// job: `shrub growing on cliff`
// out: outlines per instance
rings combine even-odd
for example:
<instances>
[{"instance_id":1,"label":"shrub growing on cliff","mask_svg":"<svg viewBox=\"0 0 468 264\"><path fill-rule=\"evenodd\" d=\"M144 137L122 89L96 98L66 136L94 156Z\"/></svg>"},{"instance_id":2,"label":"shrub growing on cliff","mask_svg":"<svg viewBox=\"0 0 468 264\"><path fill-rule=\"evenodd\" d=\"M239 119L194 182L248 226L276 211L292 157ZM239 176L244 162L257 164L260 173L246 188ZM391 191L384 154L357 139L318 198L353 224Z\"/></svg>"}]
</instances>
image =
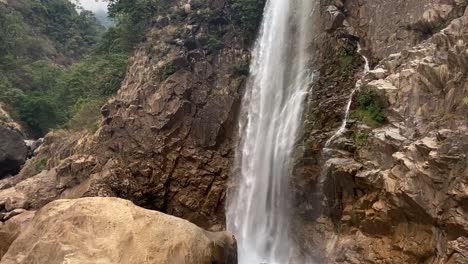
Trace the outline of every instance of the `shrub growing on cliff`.
<instances>
[{"instance_id":1,"label":"shrub growing on cliff","mask_svg":"<svg viewBox=\"0 0 468 264\"><path fill-rule=\"evenodd\" d=\"M354 142L359 146L363 146L367 145L369 134L366 132L358 132L354 134Z\"/></svg>"},{"instance_id":2,"label":"shrub growing on cliff","mask_svg":"<svg viewBox=\"0 0 468 264\"><path fill-rule=\"evenodd\" d=\"M173 74L177 71L177 67L173 63L169 63L165 65L164 65L161 72L161 80L166 80L169 76Z\"/></svg>"},{"instance_id":3,"label":"shrub growing on cliff","mask_svg":"<svg viewBox=\"0 0 468 264\"><path fill-rule=\"evenodd\" d=\"M357 97L357 108L355 112L355 117L361 120L365 123L371 126L377 126L385 122L384 109L383 104L381 100L375 91L367 87L363 87Z\"/></svg>"},{"instance_id":4,"label":"shrub growing on cliff","mask_svg":"<svg viewBox=\"0 0 468 264\"><path fill-rule=\"evenodd\" d=\"M236 64L232 66L232 70L234 75L237 76L248 76L249 74L249 64L247 63L243 63L245 64Z\"/></svg>"},{"instance_id":5,"label":"shrub growing on cliff","mask_svg":"<svg viewBox=\"0 0 468 264\"><path fill-rule=\"evenodd\" d=\"M69 123L69 127L74 130L81 130L85 129L89 131L94 133L97 129L99 124L98 125L100 110L105 101L103 98L81 98L75 105L73 111L73 116Z\"/></svg>"},{"instance_id":6,"label":"shrub growing on cliff","mask_svg":"<svg viewBox=\"0 0 468 264\"><path fill-rule=\"evenodd\" d=\"M337 48L336 46L337 51L340 74L344 75L351 74L352 71L358 61L359 56L357 52L356 51L354 44L353 44L348 40L340 40L338 43Z\"/></svg>"},{"instance_id":7,"label":"shrub growing on cliff","mask_svg":"<svg viewBox=\"0 0 468 264\"><path fill-rule=\"evenodd\" d=\"M219 35L215 34L208 34L206 38L203 41L203 43L207 50L211 52L214 52L223 48L223 43L220 38L221 38Z\"/></svg>"}]
</instances>

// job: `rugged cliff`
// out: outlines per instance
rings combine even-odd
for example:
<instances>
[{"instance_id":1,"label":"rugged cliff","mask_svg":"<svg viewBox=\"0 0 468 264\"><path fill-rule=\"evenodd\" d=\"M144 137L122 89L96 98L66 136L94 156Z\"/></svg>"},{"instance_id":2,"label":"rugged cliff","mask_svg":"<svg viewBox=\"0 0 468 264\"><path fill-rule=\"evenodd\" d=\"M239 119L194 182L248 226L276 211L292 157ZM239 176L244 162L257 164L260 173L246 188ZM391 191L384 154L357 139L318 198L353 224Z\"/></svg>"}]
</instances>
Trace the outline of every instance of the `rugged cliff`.
<instances>
[{"instance_id":1,"label":"rugged cliff","mask_svg":"<svg viewBox=\"0 0 468 264\"><path fill-rule=\"evenodd\" d=\"M329 31L331 42L338 35L338 43L346 39L359 42L363 48L363 54L370 58L372 70L363 76L356 74L352 77L361 84L353 99L351 118L347 125L348 129L325 149L324 143L338 128L339 123L319 122L327 110L341 114L340 122L344 117L345 103L355 85L343 82L346 74L334 76L328 68L344 65L338 63L333 66L323 65L321 78L326 83L335 82L329 87L317 85L318 92L312 103L312 111L308 118L312 124L302 148L304 153L296 166L296 176L299 214L301 218L299 231L304 233L303 245L309 245L310 252L320 248L315 255L323 261L334 263L466 263L466 194L468 140L467 127L468 106L466 100L468 14L465 1L337 1L333 5L326 7L323 27ZM359 60L357 52L336 52L338 59ZM336 110L327 103L327 99L342 106ZM307 177L311 172L316 175L313 182ZM323 196L324 202L315 202ZM317 191L309 194L312 187Z\"/></svg>"},{"instance_id":2,"label":"rugged cliff","mask_svg":"<svg viewBox=\"0 0 468 264\"><path fill-rule=\"evenodd\" d=\"M376 0L320 1L315 26L314 44L311 48L311 65L318 73L308 98L301 135L295 152L292 185L294 204L295 233L305 255L311 255L321 263L466 263L468 240L467 194L468 112L468 48L468 14L466 1L434 0L405 1L401 0ZM58 198L77 198L87 196L113 196L128 199L141 206L181 217L210 230L221 230L224 226L224 201L237 139L237 114L250 59L250 41L237 20L231 1L216 0L177 3L156 18L145 42L136 50L120 91L101 110L101 122L96 133L56 131L48 134L36 157L28 162L18 175L0 181L0 202L5 229L14 214L26 215L25 210L35 210ZM360 84L354 96L347 130L325 147L325 143L336 132L344 117L345 107L358 80ZM364 61L358 52L358 42L362 48L362 54L369 58L372 70L363 74Z\"/></svg>"}]
</instances>

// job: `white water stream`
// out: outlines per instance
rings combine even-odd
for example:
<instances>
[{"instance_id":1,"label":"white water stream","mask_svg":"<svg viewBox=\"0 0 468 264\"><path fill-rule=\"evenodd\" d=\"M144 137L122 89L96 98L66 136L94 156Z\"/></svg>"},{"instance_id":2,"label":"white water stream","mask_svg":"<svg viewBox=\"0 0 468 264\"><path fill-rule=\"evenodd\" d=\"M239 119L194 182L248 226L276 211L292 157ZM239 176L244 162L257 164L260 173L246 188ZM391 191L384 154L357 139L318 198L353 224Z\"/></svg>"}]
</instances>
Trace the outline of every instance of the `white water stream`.
<instances>
[{"instance_id":1,"label":"white water stream","mask_svg":"<svg viewBox=\"0 0 468 264\"><path fill-rule=\"evenodd\" d=\"M244 97L240 125L241 142L238 148L236 168L238 178L232 179L232 187L228 194L227 223L228 230L234 233L238 242L239 264L289 264L296 252L290 228L289 203L289 183L291 154L301 122L304 101L311 83L312 75L308 67L309 55L306 51L310 44L313 27L312 14L317 0L268 0L265 7L262 27L254 49L250 77Z\"/></svg>"},{"instance_id":2,"label":"white water stream","mask_svg":"<svg viewBox=\"0 0 468 264\"><path fill-rule=\"evenodd\" d=\"M353 100L355 93L360 89L362 85L362 81L358 80L354 88L351 93L346 106L345 110L345 114L344 118L340 127L335 133L332 137L329 138L325 144L325 148L329 147L330 144L337 138L343 134L346 130L346 126L349 120L350 110ZM365 62L364 69L364 74L368 73L370 70L369 62L366 56L362 55L361 52L361 47L359 43L358 44L358 48L357 52L361 55Z\"/></svg>"}]
</instances>

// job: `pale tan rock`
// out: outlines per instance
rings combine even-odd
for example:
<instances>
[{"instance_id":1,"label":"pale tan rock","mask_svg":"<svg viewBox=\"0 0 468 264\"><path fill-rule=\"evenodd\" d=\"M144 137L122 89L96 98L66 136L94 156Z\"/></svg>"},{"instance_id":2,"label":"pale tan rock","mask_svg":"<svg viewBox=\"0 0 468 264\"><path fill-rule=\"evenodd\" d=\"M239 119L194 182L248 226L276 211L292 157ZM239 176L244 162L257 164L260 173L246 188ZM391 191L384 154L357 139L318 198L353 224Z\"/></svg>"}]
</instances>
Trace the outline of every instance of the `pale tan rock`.
<instances>
[{"instance_id":1,"label":"pale tan rock","mask_svg":"<svg viewBox=\"0 0 468 264\"><path fill-rule=\"evenodd\" d=\"M40 209L31 223L12 244L0 263L5 264L35 263L40 264L60 264L64 263L75 264L135 264L198 263L202 264L221 263L232 264L237 263L235 238L226 232L215 233L206 231L185 220L154 211L147 210L136 206L129 201L116 198L83 198L74 200L57 200Z\"/></svg>"},{"instance_id":2,"label":"pale tan rock","mask_svg":"<svg viewBox=\"0 0 468 264\"><path fill-rule=\"evenodd\" d=\"M19 234L25 230L27 225L30 223L34 216L35 212L33 211L27 211L22 213L11 218L2 225L0 225L0 259L6 252L15 239L19 236Z\"/></svg>"},{"instance_id":3,"label":"pale tan rock","mask_svg":"<svg viewBox=\"0 0 468 264\"><path fill-rule=\"evenodd\" d=\"M6 221L16 216L26 212L26 210L24 209L15 209L7 213L5 213L5 215L3 217L2 221Z\"/></svg>"},{"instance_id":4,"label":"pale tan rock","mask_svg":"<svg viewBox=\"0 0 468 264\"><path fill-rule=\"evenodd\" d=\"M5 202L5 207L6 211L11 211L15 209L26 208L26 209L31 208L37 209L58 197L58 193L56 189L56 173L54 169L49 171L44 171L32 177L22 181L12 187L0 191L0 202Z\"/></svg>"}]
</instances>

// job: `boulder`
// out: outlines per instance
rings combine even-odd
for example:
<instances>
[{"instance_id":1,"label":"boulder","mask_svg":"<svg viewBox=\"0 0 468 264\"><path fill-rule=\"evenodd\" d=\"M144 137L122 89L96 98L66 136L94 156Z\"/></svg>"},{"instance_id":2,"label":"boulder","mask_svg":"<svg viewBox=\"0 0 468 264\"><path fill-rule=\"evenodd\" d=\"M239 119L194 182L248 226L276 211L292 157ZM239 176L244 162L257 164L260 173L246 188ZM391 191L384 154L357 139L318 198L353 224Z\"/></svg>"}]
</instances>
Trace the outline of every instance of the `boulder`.
<instances>
[{"instance_id":1,"label":"boulder","mask_svg":"<svg viewBox=\"0 0 468 264\"><path fill-rule=\"evenodd\" d=\"M5 264L38 263L59 264L63 263L76 264L95 263L106 264L185 263L227 263L237 263L236 242L233 236L226 232L208 232L185 220L154 211L141 208L128 201L116 198L99 198L95 197L70 200L56 200L39 210L31 223L12 244L0 263Z\"/></svg>"},{"instance_id":2,"label":"boulder","mask_svg":"<svg viewBox=\"0 0 468 264\"><path fill-rule=\"evenodd\" d=\"M26 227L30 223L34 216L35 212L33 211L27 211L22 213L11 218L2 225L0 225L0 259L4 255L12 243Z\"/></svg>"},{"instance_id":3,"label":"boulder","mask_svg":"<svg viewBox=\"0 0 468 264\"><path fill-rule=\"evenodd\" d=\"M18 173L21 167L25 163L28 153L28 149L25 143L22 134L16 130L11 128L7 126L0 125L0 178Z\"/></svg>"},{"instance_id":4,"label":"boulder","mask_svg":"<svg viewBox=\"0 0 468 264\"><path fill-rule=\"evenodd\" d=\"M54 169L49 171L45 170L34 176L21 181L9 188L0 190L0 203L4 203L5 211L8 212L18 209L31 209L29 208L37 209L57 198L59 194L56 187L57 181L56 182L57 174Z\"/></svg>"}]
</instances>

